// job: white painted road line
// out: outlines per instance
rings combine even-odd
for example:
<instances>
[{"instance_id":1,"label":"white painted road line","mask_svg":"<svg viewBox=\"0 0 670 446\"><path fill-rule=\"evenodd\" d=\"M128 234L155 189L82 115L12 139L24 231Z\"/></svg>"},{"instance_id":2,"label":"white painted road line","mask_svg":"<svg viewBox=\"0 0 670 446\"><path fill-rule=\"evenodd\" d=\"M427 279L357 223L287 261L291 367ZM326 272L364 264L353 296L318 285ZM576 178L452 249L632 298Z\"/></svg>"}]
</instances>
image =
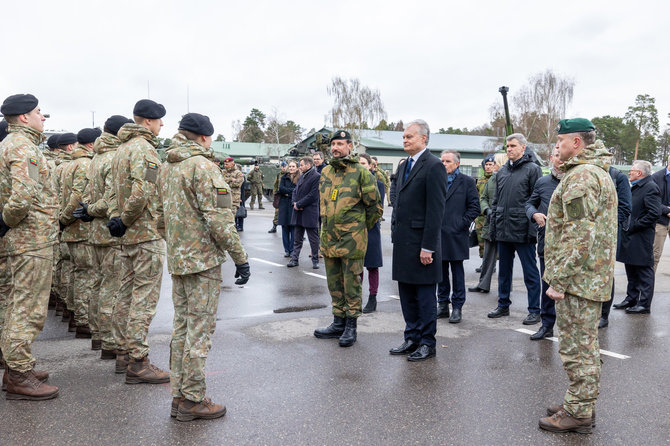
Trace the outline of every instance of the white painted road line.
<instances>
[{"instance_id":1,"label":"white painted road line","mask_svg":"<svg viewBox=\"0 0 670 446\"><path fill-rule=\"evenodd\" d=\"M400 296L398 295L389 295L389 297L394 299L399 300L400 298Z\"/></svg>"},{"instance_id":2,"label":"white painted road line","mask_svg":"<svg viewBox=\"0 0 670 446\"><path fill-rule=\"evenodd\" d=\"M630 359L630 356L617 353L601 349L600 352L603 355L610 356L619 359ZM522 333L531 335L535 333L534 331L526 329L520 328L519 329L515 329L515 331ZM546 338L544 339L550 340L554 342L558 342L558 339L555 337L549 337L551 338Z\"/></svg>"},{"instance_id":3,"label":"white painted road line","mask_svg":"<svg viewBox=\"0 0 670 446\"><path fill-rule=\"evenodd\" d=\"M272 262L263 259L252 257L254 258L249 258L252 260L271 265L279 267L286 266L284 265Z\"/></svg>"},{"instance_id":4,"label":"white painted road line","mask_svg":"<svg viewBox=\"0 0 670 446\"><path fill-rule=\"evenodd\" d=\"M324 280L328 278L327 277L323 275L318 274L309 272L303 272L304 274L319 278L324 279Z\"/></svg>"}]
</instances>

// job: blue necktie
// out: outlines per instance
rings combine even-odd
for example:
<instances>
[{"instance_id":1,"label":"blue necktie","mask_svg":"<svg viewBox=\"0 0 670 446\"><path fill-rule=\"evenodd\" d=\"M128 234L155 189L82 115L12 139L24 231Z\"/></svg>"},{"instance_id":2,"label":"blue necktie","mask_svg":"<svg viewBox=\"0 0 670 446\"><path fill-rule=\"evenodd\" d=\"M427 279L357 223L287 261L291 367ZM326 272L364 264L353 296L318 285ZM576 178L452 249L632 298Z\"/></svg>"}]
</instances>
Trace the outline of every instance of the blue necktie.
<instances>
[{"instance_id":1,"label":"blue necktie","mask_svg":"<svg viewBox=\"0 0 670 446\"><path fill-rule=\"evenodd\" d=\"M407 180L413 164L413 159L414 158L410 157L406 167L404 177L403 182L404 184Z\"/></svg>"}]
</instances>

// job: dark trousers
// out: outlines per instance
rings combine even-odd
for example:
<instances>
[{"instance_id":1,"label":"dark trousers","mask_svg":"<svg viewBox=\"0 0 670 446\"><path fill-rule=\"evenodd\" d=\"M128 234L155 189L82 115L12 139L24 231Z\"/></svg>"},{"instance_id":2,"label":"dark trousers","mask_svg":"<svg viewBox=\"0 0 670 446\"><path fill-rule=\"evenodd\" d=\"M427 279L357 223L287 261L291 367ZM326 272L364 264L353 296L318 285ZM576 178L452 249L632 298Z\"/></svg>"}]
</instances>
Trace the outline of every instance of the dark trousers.
<instances>
[{"instance_id":1,"label":"dark trousers","mask_svg":"<svg viewBox=\"0 0 670 446\"><path fill-rule=\"evenodd\" d=\"M626 299L637 302L637 304L648 309L650 308L654 291L654 282L655 278L653 266L642 266L625 264L626 275L628 279L627 294Z\"/></svg>"},{"instance_id":2,"label":"dark trousers","mask_svg":"<svg viewBox=\"0 0 670 446\"><path fill-rule=\"evenodd\" d=\"M436 323L437 311L435 303L436 284L410 284L398 281L398 285L401 307L406 325L403 339L431 347L436 347L436 341L435 337L437 324Z\"/></svg>"},{"instance_id":3,"label":"dark trousers","mask_svg":"<svg viewBox=\"0 0 670 446\"><path fill-rule=\"evenodd\" d=\"M546 295L549 286L543 279L542 281L541 308L540 313L543 326L553 330L556 320L555 301L551 299ZM540 272L542 278L545 268L544 257L539 257L540 265Z\"/></svg>"},{"instance_id":4,"label":"dark trousers","mask_svg":"<svg viewBox=\"0 0 670 446\"><path fill-rule=\"evenodd\" d=\"M374 268L366 267L368 272L369 292L370 295L377 295L378 291L379 281L379 268L375 267ZM363 272L361 272L361 281L363 281Z\"/></svg>"},{"instance_id":5,"label":"dark trousers","mask_svg":"<svg viewBox=\"0 0 670 446\"><path fill-rule=\"evenodd\" d=\"M613 302L614 294L615 283L613 278L613 283L612 287L611 296L609 300L605 302L602 303L601 317L605 319L608 319Z\"/></svg>"},{"instance_id":6,"label":"dark trousers","mask_svg":"<svg viewBox=\"0 0 670 446\"><path fill-rule=\"evenodd\" d=\"M442 261L442 274L443 280L438 285L438 303L449 303L451 302L454 309L462 307L466 299L463 260L458 261ZM450 283L449 270L451 265L452 279L452 283ZM453 293L450 300L451 286L453 283Z\"/></svg>"},{"instance_id":7,"label":"dark trousers","mask_svg":"<svg viewBox=\"0 0 670 446\"><path fill-rule=\"evenodd\" d=\"M306 230L311 250L313 264L318 264L319 242L318 228L306 228L297 224L293 230L293 241L294 239L293 247L292 260L298 261L304 240L304 234Z\"/></svg>"},{"instance_id":8,"label":"dark trousers","mask_svg":"<svg viewBox=\"0 0 670 446\"><path fill-rule=\"evenodd\" d=\"M485 239L484 248L484 255L481 270L479 282L477 286L483 290L490 291L491 279L497 263L497 243Z\"/></svg>"},{"instance_id":9,"label":"dark trousers","mask_svg":"<svg viewBox=\"0 0 670 446\"><path fill-rule=\"evenodd\" d=\"M286 225L282 225L282 240L285 253L292 254L293 249L294 245L294 239L293 234L294 226Z\"/></svg>"},{"instance_id":10,"label":"dark trousers","mask_svg":"<svg viewBox=\"0 0 670 446\"><path fill-rule=\"evenodd\" d=\"M541 282L536 260L535 243L520 243L498 242L499 269L498 282L498 306L504 308L510 307L511 303L510 296L512 284L514 257L515 251L519 256L523 270L524 282L527 288L528 302L528 313L540 313L540 304Z\"/></svg>"}]
</instances>

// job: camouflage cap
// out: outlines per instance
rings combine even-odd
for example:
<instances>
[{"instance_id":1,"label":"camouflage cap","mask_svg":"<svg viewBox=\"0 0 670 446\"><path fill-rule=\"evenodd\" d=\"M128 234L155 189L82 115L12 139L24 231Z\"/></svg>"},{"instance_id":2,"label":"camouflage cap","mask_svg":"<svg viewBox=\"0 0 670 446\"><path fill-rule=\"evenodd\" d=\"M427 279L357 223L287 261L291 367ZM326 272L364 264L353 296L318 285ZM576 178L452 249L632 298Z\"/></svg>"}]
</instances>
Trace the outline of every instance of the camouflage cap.
<instances>
[{"instance_id":1,"label":"camouflage cap","mask_svg":"<svg viewBox=\"0 0 670 446\"><path fill-rule=\"evenodd\" d=\"M214 129L209 118L207 116L196 113L187 113L182 118L179 124L178 130L186 130L194 133L198 135L210 136L214 134Z\"/></svg>"},{"instance_id":2,"label":"camouflage cap","mask_svg":"<svg viewBox=\"0 0 670 446\"><path fill-rule=\"evenodd\" d=\"M77 142L77 136L73 133L65 133L60 135L57 141L58 142L58 146L63 146L73 144Z\"/></svg>"},{"instance_id":3,"label":"camouflage cap","mask_svg":"<svg viewBox=\"0 0 670 446\"><path fill-rule=\"evenodd\" d=\"M101 129L95 128L84 128L79 131L77 135L77 141L81 144L86 144L94 142L102 133Z\"/></svg>"},{"instance_id":4,"label":"camouflage cap","mask_svg":"<svg viewBox=\"0 0 670 446\"><path fill-rule=\"evenodd\" d=\"M4 120L3 120L1 121L0 122L0 141L1 141L8 135L7 131L8 127L8 122Z\"/></svg>"},{"instance_id":5,"label":"camouflage cap","mask_svg":"<svg viewBox=\"0 0 670 446\"><path fill-rule=\"evenodd\" d=\"M58 147L58 142L60 135L61 134L54 134L47 139L47 144L50 149L54 149Z\"/></svg>"},{"instance_id":6,"label":"camouflage cap","mask_svg":"<svg viewBox=\"0 0 670 446\"><path fill-rule=\"evenodd\" d=\"M142 99L136 103L133 112L133 116L138 116L149 119L159 119L164 117L166 113L165 107L161 104L159 104L152 100L148 99Z\"/></svg>"},{"instance_id":7,"label":"camouflage cap","mask_svg":"<svg viewBox=\"0 0 670 446\"><path fill-rule=\"evenodd\" d=\"M105 131L114 135L117 135L118 131L124 124L129 123L133 123L133 121L123 116L119 115L113 115L106 120L104 126Z\"/></svg>"},{"instance_id":8,"label":"camouflage cap","mask_svg":"<svg viewBox=\"0 0 670 446\"><path fill-rule=\"evenodd\" d=\"M37 107L38 103L38 99L32 94L16 94L6 98L0 108L0 113L10 116L28 113Z\"/></svg>"},{"instance_id":9,"label":"camouflage cap","mask_svg":"<svg viewBox=\"0 0 670 446\"><path fill-rule=\"evenodd\" d=\"M558 134L562 134L577 133L593 131L595 130L595 126L590 120L583 118L573 118L571 119L566 119L559 121L558 125L556 130Z\"/></svg>"},{"instance_id":10,"label":"camouflage cap","mask_svg":"<svg viewBox=\"0 0 670 446\"><path fill-rule=\"evenodd\" d=\"M343 130L339 130L335 132L334 132L333 136L329 139L332 141L337 140L344 140L351 141L351 136L349 132Z\"/></svg>"}]
</instances>

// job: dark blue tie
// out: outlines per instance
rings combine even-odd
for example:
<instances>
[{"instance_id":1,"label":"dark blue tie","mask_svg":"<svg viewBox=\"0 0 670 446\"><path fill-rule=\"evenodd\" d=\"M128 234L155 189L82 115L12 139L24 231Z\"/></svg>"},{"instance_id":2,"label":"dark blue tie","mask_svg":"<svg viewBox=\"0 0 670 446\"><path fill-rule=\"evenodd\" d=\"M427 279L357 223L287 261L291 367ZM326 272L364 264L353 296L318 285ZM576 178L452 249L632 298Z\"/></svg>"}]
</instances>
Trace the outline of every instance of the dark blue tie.
<instances>
[{"instance_id":1,"label":"dark blue tie","mask_svg":"<svg viewBox=\"0 0 670 446\"><path fill-rule=\"evenodd\" d=\"M413 160L414 161L412 157L410 157L406 167L403 181L404 184L407 180L413 164Z\"/></svg>"}]
</instances>

